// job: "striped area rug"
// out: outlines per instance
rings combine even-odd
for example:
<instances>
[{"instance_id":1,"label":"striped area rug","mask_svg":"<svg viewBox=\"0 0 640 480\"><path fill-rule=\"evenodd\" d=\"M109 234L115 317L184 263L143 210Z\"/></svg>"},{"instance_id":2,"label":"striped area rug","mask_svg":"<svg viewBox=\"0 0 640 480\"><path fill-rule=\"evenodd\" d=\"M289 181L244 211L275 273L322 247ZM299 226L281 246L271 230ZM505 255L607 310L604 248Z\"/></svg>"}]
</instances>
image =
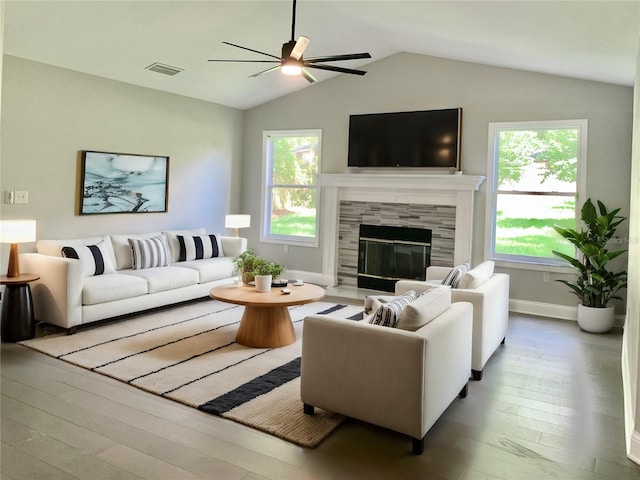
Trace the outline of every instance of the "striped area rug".
<instances>
[{"instance_id":1,"label":"striped area rug","mask_svg":"<svg viewBox=\"0 0 640 480\"><path fill-rule=\"evenodd\" d=\"M108 376L169 399L177 401L209 413L236 421L305 447L314 447L342 422L342 416L317 409L313 416L304 415L299 393L300 360L303 318L312 314L326 314L353 319L361 318L363 307L320 302L289 308L298 341L285 347L264 349L249 348L235 343L235 336L243 311L243 307L210 300L138 315L127 319L82 330L74 335L57 334L19 342L23 345L59 359Z\"/></svg>"}]
</instances>

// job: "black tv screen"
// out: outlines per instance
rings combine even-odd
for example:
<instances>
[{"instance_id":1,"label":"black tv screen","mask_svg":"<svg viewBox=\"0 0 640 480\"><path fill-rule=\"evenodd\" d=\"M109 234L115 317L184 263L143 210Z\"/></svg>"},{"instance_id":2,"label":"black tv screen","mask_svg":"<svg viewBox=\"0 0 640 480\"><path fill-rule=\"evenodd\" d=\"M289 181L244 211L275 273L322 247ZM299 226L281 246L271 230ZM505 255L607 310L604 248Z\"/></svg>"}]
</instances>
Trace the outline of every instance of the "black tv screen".
<instances>
[{"instance_id":1,"label":"black tv screen","mask_svg":"<svg viewBox=\"0 0 640 480\"><path fill-rule=\"evenodd\" d=\"M462 108L452 108L439 110L350 115L348 162L348 167L423 167L460 169L460 151Z\"/></svg>"}]
</instances>

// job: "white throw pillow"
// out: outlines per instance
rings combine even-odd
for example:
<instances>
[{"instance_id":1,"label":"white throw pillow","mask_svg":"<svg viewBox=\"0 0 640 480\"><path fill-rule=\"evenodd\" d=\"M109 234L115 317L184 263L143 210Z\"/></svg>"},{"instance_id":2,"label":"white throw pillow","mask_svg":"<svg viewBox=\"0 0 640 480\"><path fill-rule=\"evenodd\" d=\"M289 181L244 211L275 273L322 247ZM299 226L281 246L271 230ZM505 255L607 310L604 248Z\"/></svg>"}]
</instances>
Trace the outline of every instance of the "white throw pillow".
<instances>
[{"instance_id":1,"label":"white throw pillow","mask_svg":"<svg viewBox=\"0 0 640 480\"><path fill-rule=\"evenodd\" d=\"M220 257L224 256L220 240L220 234L203 235L189 236L177 235L177 239L179 246L178 262Z\"/></svg>"},{"instance_id":2,"label":"white throw pillow","mask_svg":"<svg viewBox=\"0 0 640 480\"><path fill-rule=\"evenodd\" d=\"M156 237L143 239L137 238L132 238L128 239L132 253L132 268L135 270L159 267L166 267L169 263L169 253L165 235L161 235Z\"/></svg>"},{"instance_id":3,"label":"white throw pillow","mask_svg":"<svg viewBox=\"0 0 640 480\"><path fill-rule=\"evenodd\" d=\"M458 288L469 289L474 289L478 287L488 280L493 275L495 262L490 260L482 263L467 272L458 282Z\"/></svg>"},{"instance_id":4,"label":"white throw pillow","mask_svg":"<svg viewBox=\"0 0 640 480\"><path fill-rule=\"evenodd\" d=\"M402 295L387 303L382 303L373 315L370 321L371 324L381 325L382 326L395 327L398 317L406 306L410 304L416 297L416 291L409 291Z\"/></svg>"},{"instance_id":5,"label":"white throw pillow","mask_svg":"<svg viewBox=\"0 0 640 480\"><path fill-rule=\"evenodd\" d=\"M396 324L396 328L413 331L417 330L431 321L446 310L451 304L451 289L447 286L438 286L432 288L421 295L407 306L404 309L399 316Z\"/></svg>"},{"instance_id":6,"label":"white throw pillow","mask_svg":"<svg viewBox=\"0 0 640 480\"><path fill-rule=\"evenodd\" d=\"M61 253L63 257L77 259L81 261L83 268L83 277L89 277L99 275L116 273L110 257L107 251L106 245L104 241L100 241L94 245L85 245L65 246L61 248Z\"/></svg>"}]
</instances>

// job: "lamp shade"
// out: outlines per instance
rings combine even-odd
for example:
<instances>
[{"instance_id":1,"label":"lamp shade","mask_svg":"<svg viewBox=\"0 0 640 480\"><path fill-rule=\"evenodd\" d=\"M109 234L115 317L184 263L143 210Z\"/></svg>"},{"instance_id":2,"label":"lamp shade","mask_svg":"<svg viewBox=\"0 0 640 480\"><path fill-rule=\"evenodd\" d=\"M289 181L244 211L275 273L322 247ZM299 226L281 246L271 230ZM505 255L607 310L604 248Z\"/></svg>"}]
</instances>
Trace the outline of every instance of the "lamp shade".
<instances>
[{"instance_id":1,"label":"lamp shade","mask_svg":"<svg viewBox=\"0 0 640 480\"><path fill-rule=\"evenodd\" d=\"M18 244L24 242L32 242L36 240L36 220L0 220L0 243L11 243L7 272L7 277L20 277L19 260L19 251Z\"/></svg>"},{"instance_id":2,"label":"lamp shade","mask_svg":"<svg viewBox=\"0 0 640 480\"><path fill-rule=\"evenodd\" d=\"M247 214L229 214L231 215L226 215L225 220L225 228L246 228L250 227L251 216Z\"/></svg>"},{"instance_id":3,"label":"lamp shade","mask_svg":"<svg viewBox=\"0 0 640 480\"><path fill-rule=\"evenodd\" d=\"M32 242L36 240L36 220L0 220L0 243L13 243Z\"/></svg>"}]
</instances>

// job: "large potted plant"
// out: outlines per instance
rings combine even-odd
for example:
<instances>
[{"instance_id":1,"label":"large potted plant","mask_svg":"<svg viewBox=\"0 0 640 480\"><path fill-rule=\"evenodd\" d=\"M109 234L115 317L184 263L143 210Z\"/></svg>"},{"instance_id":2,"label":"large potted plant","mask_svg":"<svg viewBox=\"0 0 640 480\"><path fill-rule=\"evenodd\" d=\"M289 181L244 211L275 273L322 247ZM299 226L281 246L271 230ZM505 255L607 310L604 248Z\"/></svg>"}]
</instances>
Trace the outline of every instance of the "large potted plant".
<instances>
[{"instance_id":1,"label":"large potted plant","mask_svg":"<svg viewBox=\"0 0 640 480\"><path fill-rule=\"evenodd\" d=\"M260 258L254 264L253 273L255 280L256 291L263 292L270 291L271 287L272 281L279 278L285 270L284 266L277 262L270 262L264 259Z\"/></svg>"},{"instance_id":2,"label":"large potted plant","mask_svg":"<svg viewBox=\"0 0 640 480\"><path fill-rule=\"evenodd\" d=\"M582 228L578 230L554 226L555 230L563 237L570 241L579 250L576 258L554 250L553 253L566 261L576 269L577 281L557 280L569 287L580 300L578 307L578 323L583 330L596 333L606 332L612 328L614 321L614 307L608 305L610 300L621 299L618 292L627 286L627 271L612 272L607 266L609 262L627 251L625 250L608 251L608 243L614 235L617 228L626 218L618 215L619 208L609 212L601 201L597 201L598 209L589 198L583 206L581 212Z\"/></svg>"}]
</instances>

